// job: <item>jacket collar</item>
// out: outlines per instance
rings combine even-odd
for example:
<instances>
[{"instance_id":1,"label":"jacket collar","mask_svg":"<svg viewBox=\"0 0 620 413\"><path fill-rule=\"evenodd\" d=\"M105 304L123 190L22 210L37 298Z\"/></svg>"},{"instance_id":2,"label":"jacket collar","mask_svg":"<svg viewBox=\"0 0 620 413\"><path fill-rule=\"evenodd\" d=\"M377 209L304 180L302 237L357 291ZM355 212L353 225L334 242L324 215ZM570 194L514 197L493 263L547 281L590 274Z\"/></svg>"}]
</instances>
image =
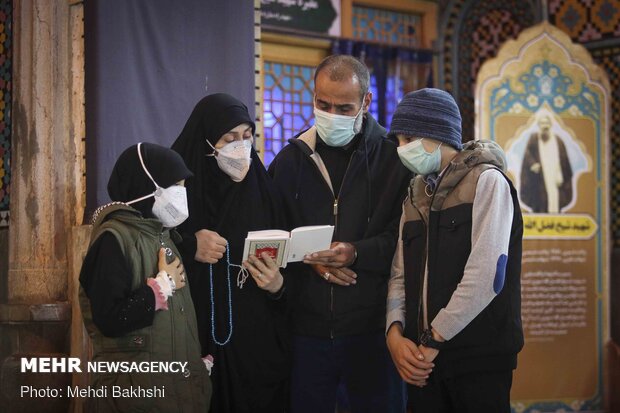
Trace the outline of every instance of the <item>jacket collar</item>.
<instances>
[{"instance_id":1,"label":"jacket collar","mask_svg":"<svg viewBox=\"0 0 620 413\"><path fill-rule=\"evenodd\" d=\"M495 142L487 140L475 140L465 143L462 149L453 159L439 177L432 201L432 210L439 210L448 195L474 167L484 164L494 167L505 174L507 162L502 148ZM423 180L423 176L417 176L414 180L410 189L414 194L422 191L426 184Z\"/></svg>"},{"instance_id":2,"label":"jacket collar","mask_svg":"<svg viewBox=\"0 0 620 413\"><path fill-rule=\"evenodd\" d=\"M333 186L326 167L318 152L316 152L317 136L316 126L311 127L294 138L289 139L289 143L294 147L298 149L312 160L333 193ZM376 120L368 113L366 112L363 125L361 142L359 142L357 150L363 152L364 156L368 157L370 152L376 147L380 145L384 139L392 139L386 137L386 130L376 122Z\"/></svg>"},{"instance_id":3,"label":"jacket collar","mask_svg":"<svg viewBox=\"0 0 620 413\"><path fill-rule=\"evenodd\" d=\"M143 230L153 234L161 234L164 230L162 223L156 219L150 218L143 218L139 211L124 203L120 202L112 202L98 208L93 215L92 223L93 227L93 230L95 230L109 219L115 219L122 222L127 225L132 226L139 226L141 230Z\"/></svg>"}]
</instances>

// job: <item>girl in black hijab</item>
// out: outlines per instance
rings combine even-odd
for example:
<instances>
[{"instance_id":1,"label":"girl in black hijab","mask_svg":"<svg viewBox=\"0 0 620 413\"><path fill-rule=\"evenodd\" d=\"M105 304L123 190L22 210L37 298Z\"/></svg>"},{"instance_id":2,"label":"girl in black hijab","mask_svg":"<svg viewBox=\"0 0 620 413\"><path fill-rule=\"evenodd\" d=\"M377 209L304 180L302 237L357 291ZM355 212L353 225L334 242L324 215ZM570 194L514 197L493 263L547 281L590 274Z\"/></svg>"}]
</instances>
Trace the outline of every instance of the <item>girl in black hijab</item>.
<instances>
[{"instance_id":1,"label":"girl in black hijab","mask_svg":"<svg viewBox=\"0 0 620 413\"><path fill-rule=\"evenodd\" d=\"M108 183L108 192L113 202L99 208L94 215L90 246L83 263L80 275L80 303L85 323L93 344L93 360L105 362L136 361L186 362L186 370L171 374L156 373L148 374L129 372L91 374L92 388L118 386L126 390L136 386L164 389L160 399L142 397L126 398L98 397L89 400L88 410L102 412L136 411L165 412L204 412L208 408L211 388L206 366L201 357L191 296L186 285L185 272L174 243L181 238L169 228L187 216L186 197L183 181L192 175L179 155L170 149L154 144L143 143L127 148L117 160Z\"/></svg>"},{"instance_id":2,"label":"girl in black hijab","mask_svg":"<svg viewBox=\"0 0 620 413\"><path fill-rule=\"evenodd\" d=\"M244 104L228 94L212 94L197 103L184 128L172 148L181 154L194 176L186 181L190 218L180 228L183 238L181 249L190 277L203 355L211 354L215 358L212 377L214 392L211 407L211 413L269 412L273 413L284 412L288 399L287 386L289 373L285 327L282 277L273 261L266 257L261 261L253 256L245 264L253 278L243 282L244 274L239 274L244 244L248 231L283 228L278 208L278 198L264 167L251 145L255 126Z\"/></svg>"}]
</instances>

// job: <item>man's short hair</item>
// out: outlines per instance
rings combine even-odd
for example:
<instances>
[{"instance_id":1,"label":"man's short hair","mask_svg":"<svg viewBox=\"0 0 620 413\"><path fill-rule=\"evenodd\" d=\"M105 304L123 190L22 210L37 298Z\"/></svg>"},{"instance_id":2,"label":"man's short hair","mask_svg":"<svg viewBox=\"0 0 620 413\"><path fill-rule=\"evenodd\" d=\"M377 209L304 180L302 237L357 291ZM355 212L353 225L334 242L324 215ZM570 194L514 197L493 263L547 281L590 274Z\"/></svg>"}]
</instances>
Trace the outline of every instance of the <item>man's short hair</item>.
<instances>
[{"instance_id":1,"label":"man's short hair","mask_svg":"<svg viewBox=\"0 0 620 413\"><path fill-rule=\"evenodd\" d=\"M368 93L370 81L370 75L367 67L360 61L354 57L349 55L331 55L322 60L316 68L314 78L315 84L319 73L324 71L329 75L329 79L333 81L343 81L347 79L352 75L356 76L359 82L361 99Z\"/></svg>"}]
</instances>

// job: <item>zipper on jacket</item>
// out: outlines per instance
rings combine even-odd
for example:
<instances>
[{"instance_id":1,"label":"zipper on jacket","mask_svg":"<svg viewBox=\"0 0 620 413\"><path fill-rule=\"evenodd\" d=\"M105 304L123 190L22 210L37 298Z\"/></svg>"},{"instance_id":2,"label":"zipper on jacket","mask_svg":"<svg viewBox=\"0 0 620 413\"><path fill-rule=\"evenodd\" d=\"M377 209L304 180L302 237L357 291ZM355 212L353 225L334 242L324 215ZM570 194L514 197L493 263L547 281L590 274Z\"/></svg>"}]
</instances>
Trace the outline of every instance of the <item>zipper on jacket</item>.
<instances>
[{"instance_id":1,"label":"zipper on jacket","mask_svg":"<svg viewBox=\"0 0 620 413\"><path fill-rule=\"evenodd\" d=\"M338 220L339 206L339 201L344 184L353 158L356 155L357 151L356 149L351 155L340 186L338 194L334 194L333 212L334 216L334 233L336 233Z\"/></svg>"},{"instance_id":2,"label":"zipper on jacket","mask_svg":"<svg viewBox=\"0 0 620 413\"><path fill-rule=\"evenodd\" d=\"M428 320L428 304L422 309L425 300L424 293L424 280L429 261L428 257L429 245L429 231L430 215L436 191L439 186L441 179L444 176L443 173L437 181L429 203L428 214L428 222L425 221L423 216L417 206L412 202L412 206L416 209L422 220L424 226L426 237L425 250L424 248L425 266L421 273L421 285L419 297L418 316L418 338L421 334L421 326L427 325L430 329L430 324ZM427 292L426 296L428 296L428 287ZM423 323L419 323L421 319ZM447 168L445 172L447 172Z\"/></svg>"},{"instance_id":3,"label":"zipper on jacket","mask_svg":"<svg viewBox=\"0 0 620 413\"><path fill-rule=\"evenodd\" d=\"M412 206L418 213L421 218L423 224L426 237L426 241L424 251L424 267L420 273L420 284L418 308L418 318L417 335L416 339L419 339L422 331L421 328L425 323L423 310L422 306L423 306L424 299L423 295L424 291L424 278L428 261L428 225L424 218L423 214L420 211L415 204L411 201ZM430 205L429 207L429 216L430 214Z\"/></svg>"},{"instance_id":4,"label":"zipper on jacket","mask_svg":"<svg viewBox=\"0 0 620 413\"><path fill-rule=\"evenodd\" d=\"M346 178L349 169L353 158L356 155L357 151L356 149L351 155L341 182L338 194L334 196L333 210L334 220L334 234L337 234L338 224L339 204L339 200ZM334 285L330 283L330 318L332 322L330 325L330 338L334 339L333 322L335 320L334 299Z\"/></svg>"},{"instance_id":5,"label":"zipper on jacket","mask_svg":"<svg viewBox=\"0 0 620 413\"><path fill-rule=\"evenodd\" d=\"M334 340L333 322L335 318L334 315L334 290L333 283L330 287L330 316L332 323L330 323L330 338Z\"/></svg>"},{"instance_id":6,"label":"zipper on jacket","mask_svg":"<svg viewBox=\"0 0 620 413\"><path fill-rule=\"evenodd\" d=\"M170 328L173 333L171 336L171 353L170 353L172 357L176 357L176 347L174 329L175 324L174 322L175 308L173 296L168 297L168 302L169 310L168 310L170 321ZM173 253L173 257L177 255L174 252L170 247L166 246L163 240L164 236L165 230L162 230L160 234L160 242L162 247L164 248L166 252L169 250ZM167 265L168 263L168 255L169 254L165 253L165 259ZM168 242L172 242L171 238Z\"/></svg>"},{"instance_id":7,"label":"zipper on jacket","mask_svg":"<svg viewBox=\"0 0 620 413\"><path fill-rule=\"evenodd\" d=\"M340 187L338 194L335 194L333 188L329 187L329 186L323 177L323 175L315 162L311 160L311 162L314 166L324 182L334 197L333 207L334 225L334 234L337 234L338 224L338 219L339 209L338 207L340 195L349 169L353 158L358 151L354 150L349 159ZM330 283L330 301L329 305L330 319L330 338L334 339L333 322L335 318L334 309L334 285Z\"/></svg>"}]
</instances>

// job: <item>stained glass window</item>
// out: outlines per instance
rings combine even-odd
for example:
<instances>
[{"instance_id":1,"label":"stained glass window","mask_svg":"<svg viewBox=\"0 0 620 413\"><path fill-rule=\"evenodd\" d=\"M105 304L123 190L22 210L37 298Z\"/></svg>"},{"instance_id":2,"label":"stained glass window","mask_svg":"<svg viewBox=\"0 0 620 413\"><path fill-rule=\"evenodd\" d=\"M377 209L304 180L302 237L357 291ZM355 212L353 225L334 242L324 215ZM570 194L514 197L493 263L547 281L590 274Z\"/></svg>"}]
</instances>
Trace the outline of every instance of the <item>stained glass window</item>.
<instances>
[{"instance_id":1,"label":"stained glass window","mask_svg":"<svg viewBox=\"0 0 620 413\"><path fill-rule=\"evenodd\" d=\"M422 41L420 28L422 24L422 17L417 14L354 6L352 20L353 34L356 44L350 47L339 45L335 52L340 53L352 54L362 59L369 68L371 76L370 91L374 94L369 112L384 126L389 128L393 114L398 103L406 93L427 86L430 73L432 56L430 51L416 51Z\"/></svg>"},{"instance_id":2,"label":"stained glass window","mask_svg":"<svg viewBox=\"0 0 620 413\"><path fill-rule=\"evenodd\" d=\"M314 71L313 67L265 61L264 66L263 120L264 134L264 162L267 167L278 152L286 145L288 140L300 132L310 127L313 123L313 77Z\"/></svg>"},{"instance_id":3,"label":"stained glass window","mask_svg":"<svg viewBox=\"0 0 620 413\"><path fill-rule=\"evenodd\" d=\"M375 42L412 48L419 47L421 43L421 31L417 28L421 27L421 16L416 14L404 13L387 10L353 6L353 38L361 40L366 40Z\"/></svg>"}]
</instances>

